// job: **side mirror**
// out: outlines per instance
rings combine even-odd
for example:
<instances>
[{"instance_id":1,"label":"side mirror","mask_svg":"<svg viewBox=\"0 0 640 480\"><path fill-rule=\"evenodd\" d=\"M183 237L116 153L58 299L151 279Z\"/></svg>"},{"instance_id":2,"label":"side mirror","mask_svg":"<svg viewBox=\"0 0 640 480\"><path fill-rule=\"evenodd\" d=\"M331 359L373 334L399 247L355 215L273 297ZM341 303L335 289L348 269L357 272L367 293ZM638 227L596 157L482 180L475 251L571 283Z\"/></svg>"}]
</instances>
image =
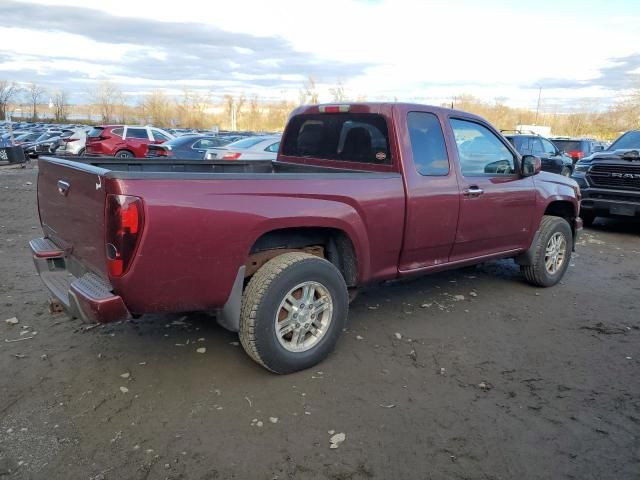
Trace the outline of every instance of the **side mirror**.
<instances>
[{"instance_id":1,"label":"side mirror","mask_svg":"<svg viewBox=\"0 0 640 480\"><path fill-rule=\"evenodd\" d=\"M597 152L604 151L604 146L600 145L596 145L593 150L595 151L593 152Z\"/></svg>"},{"instance_id":2,"label":"side mirror","mask_svg":"<svg viewBox=\"0 0 640 480\"><path fill-rule=\"evenodd\" d=\"M539 157L532 155L524 155L522 158L522 175L526 177L536 175L541 172L541 160Z\"/></svg>"}]
</instances>

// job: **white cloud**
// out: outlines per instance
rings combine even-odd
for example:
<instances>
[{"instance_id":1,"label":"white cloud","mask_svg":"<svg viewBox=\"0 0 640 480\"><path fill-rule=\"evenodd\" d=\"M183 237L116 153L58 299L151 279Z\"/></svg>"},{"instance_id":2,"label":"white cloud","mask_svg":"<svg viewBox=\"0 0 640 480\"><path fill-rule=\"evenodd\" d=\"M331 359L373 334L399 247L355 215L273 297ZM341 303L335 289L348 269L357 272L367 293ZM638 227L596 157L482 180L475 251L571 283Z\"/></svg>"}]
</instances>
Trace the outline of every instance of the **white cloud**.
<instances>
[{"instance_id":1,"label":"white cloud","mask_svg":"<svg viewBox=\"0 0 640 480\"><path fill-rule=\"evenodd\" d=\"M384 98L445 100L465 91L487 99L506 96L511 104L530 106L537 100L537 82L547 78L587 82L600 77L600 69L614 66L612 59L631 55L640 51L640 29L635 15L601 18L586 15L558 18L552 12L539 8L509 8L485 2L469 3L400 0L369 3L351 0L326 0L319 2L284 0L273 2L238 0L231 2L202 2L198 0L182 0L178 7L175 2L112 0L89 5L112 15L167 22L190 22L214 26L230 32L269 37L282 37L299 52L306 52L318 62L333 62L373 64L356 75L352 70L347 78L341 78L339 69L331 69L333 78L318 78L326 99L328 86L342 79L348 92L365 95L372 99ZM79 61L99 58L113 62L124 61L135 45L106 45L78 35L20 29L0 28L0 35L6 32L25 40L11 46L10 51L24 55L35 53L73 57ZM542 97L576 99L591 96L606 99L616 94L613 90L592 85L583 87L545 89ZM269 79L274 75L240 71L244 56L253 52L247 47L234 47L239 57L229 64L233 78L242 80ZM42 5L67 5L87 9L86 0L36 0ZM270 51L258 52L265 59L257 61L261 67L278 66L278 59L270 58ZM167 57L164 53L153 49L154 39L150 38L147 48L152 56L161 61ZM82 67L81 62L64 64L72 71ZM100 74L109 75L111 67L98 67ZM300 79L304 78L308 72L299 71ZM289 97L296 96L291 88L287 93Z\"/></svg>"}]
</instances>

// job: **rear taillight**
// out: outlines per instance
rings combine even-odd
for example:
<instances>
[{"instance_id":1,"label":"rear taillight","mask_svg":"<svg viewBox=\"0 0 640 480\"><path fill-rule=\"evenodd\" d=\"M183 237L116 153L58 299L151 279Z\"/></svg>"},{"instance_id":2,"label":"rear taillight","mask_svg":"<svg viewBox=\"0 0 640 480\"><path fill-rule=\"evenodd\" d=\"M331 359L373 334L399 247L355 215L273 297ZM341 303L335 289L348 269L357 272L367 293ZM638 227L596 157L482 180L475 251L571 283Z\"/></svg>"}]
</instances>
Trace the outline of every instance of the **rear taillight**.
<instances>
[{"instance_id":1,"label":"rear taillight","mask_svg":"<svg viewBox=\"0 0 640 480\"><path fill-rule=\"evenodd\" d=\"M116 277L124 275L133 260L138 242L141 236L144 218L142 198L125 195L111 195L107 196L105 219L106 223L106 252L109 274Z\"/></svg>"},{"instance_id":2,"label":"rear taillight","mask_svg":"<svg viewBox=\"0 0 640 480\"><path fill-rule=\"evenodd\" d=\"M170 156L172 154L163 148L149 148L149 152L154 154L155 156L164 157Z\"/></svg>"},{"instance_id":3,"label":"rear taillight","mask_svg":"<svg viewBox=\"0 0 640 480\"><path fill-rule=\"evenodd\" d=\"M240 159L241 153L239 152L228 152L230 153L225 153L222 158L224 160L237 160L239 157Z\"/></svg>"},{"instance_id":4,"label":"rear taillight","mask_svg":"<svg viewBox=\"0 0 640 480\"><path fill-rule=\"evenodd\" d=\"M569 151L568 154L572 159L576 159L578 160L583 158L584 157L584 153L581 151Z\"/></svg>"}]
</instances>

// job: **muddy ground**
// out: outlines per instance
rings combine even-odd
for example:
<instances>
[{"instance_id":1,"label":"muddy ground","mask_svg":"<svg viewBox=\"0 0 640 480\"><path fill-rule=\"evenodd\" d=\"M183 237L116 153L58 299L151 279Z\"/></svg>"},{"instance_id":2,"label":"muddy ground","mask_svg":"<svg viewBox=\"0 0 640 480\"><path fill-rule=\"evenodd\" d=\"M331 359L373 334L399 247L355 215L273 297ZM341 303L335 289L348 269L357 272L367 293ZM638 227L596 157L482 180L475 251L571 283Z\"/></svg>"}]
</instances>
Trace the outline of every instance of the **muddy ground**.
<instances>
[{"instance_id":1,"label":"muddy ground","mask_svg":"<svg viewBox=\"0 0 640 480\"><path fill-rule=\"evenodd\" d=\"M47 311L47 295L33 267L26 241L40 234L35 194L36 168L0 167L0 478L67 479L414 479L628 479L640 477L640 224L608 220L586 230L563 283L553 289L536 289L524 283L512 261L497 262L369 290L353 303L348 327L332 356L315 369L284 377L271 374L246 357L236 338L205 315L156 315L125 323L93 328ZM329 449L330 430L347 435L338 449ZM16 316L20 324L10 326L4 320Z\"/></svg>"}]
</instances>

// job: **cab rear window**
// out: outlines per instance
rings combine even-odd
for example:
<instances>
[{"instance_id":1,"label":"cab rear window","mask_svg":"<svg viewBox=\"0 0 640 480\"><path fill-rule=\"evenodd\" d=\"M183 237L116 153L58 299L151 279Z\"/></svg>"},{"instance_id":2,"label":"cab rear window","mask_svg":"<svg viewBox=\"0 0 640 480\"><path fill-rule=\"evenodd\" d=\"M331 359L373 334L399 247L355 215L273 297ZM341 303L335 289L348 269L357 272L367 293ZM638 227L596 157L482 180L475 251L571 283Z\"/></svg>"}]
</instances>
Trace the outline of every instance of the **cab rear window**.
<instances>
[{"instance_id":1,"label":"cab rear window","mask_svg":"<svg viewBox=\"0 0 640 480\"><path fill-rule=\"evenodd\" d=\"M308 114L298 115L292 118L286 131L282 153L287 156L306 157L332 160L379 164L391 164L391 158L387 125L383 116L376 114L326 113L328 114Z\"/></svg>"}]
</instances>

